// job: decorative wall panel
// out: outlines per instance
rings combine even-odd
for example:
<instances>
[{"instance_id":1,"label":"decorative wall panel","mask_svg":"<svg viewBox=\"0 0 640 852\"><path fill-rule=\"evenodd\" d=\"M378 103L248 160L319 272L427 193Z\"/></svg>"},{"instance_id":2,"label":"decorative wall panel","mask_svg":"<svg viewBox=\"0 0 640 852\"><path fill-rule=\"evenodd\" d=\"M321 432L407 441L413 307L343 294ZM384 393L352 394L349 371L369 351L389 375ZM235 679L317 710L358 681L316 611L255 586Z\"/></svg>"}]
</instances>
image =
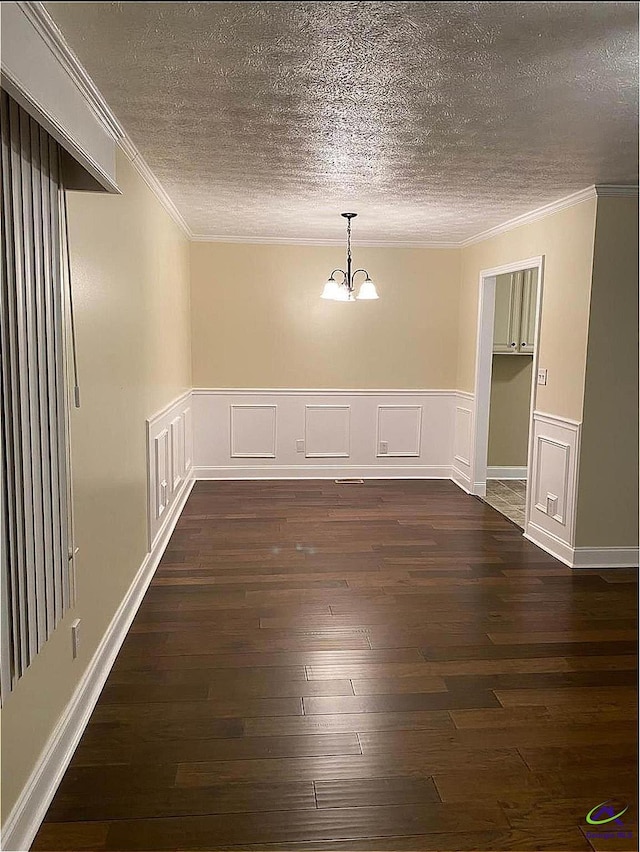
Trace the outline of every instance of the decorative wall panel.
<instances>
[{"instance_id":1,"label":"decorative wall panel","mask_svg":"<svg viewBox=\"0 0 640 852\"><path fill-rule=\"evenodd\" d=\"M350 454L350 405L305 405L305 458L348 458Z\"/></svg>"},{"instance_id":2,"label":"decorative wall panel","mask_svg":"<svg viewBox=\"0 0 640 852\"><path fill-rule=\"evenodd\" d=\"M171 507L183 492L191 478L192 462L192 422L190 400L191 395L189 391L147 421L148 477L148 529L149 549L151 550Z\"/></svg>"},{"instance_id":3,"label":"decorative wall panel","mask_svg":"<svg viewBox=\"0 0 640 852\"><path fill-rule=\"evenodd\" d=\"M277 405L231 405L230 410L230 458L275 458L276 452L276 427Z\"/></svg>"},{"instance_id":4,"label":"decorative wall panel","mask_svg":"<svg viewBox=\"0 0 640 852\"><path fill-rule=\"evenodd\" d=\"M197 478L290 478L362 476L367 477L429 477L446 478L451 475L453 416L455 392L447 390L379 390L195 389L192 398L194 425L194 472ZM380 441L387 441L389 453L379 454ZM244 418L238 429L238 417Z\"/></svg>"},{"instance_id":5,"label":"decorative wall panel","mask_svg":"<svg viewBox=\"0 0 640 852\"><path fill-rule=\"evenodd\" d=\"M388 457L420 457L423 405L380 405L378 409L377 438L377 455Z\"/></svg>"},{"instance_id":6,"label":"decorative wall panel","mask_svg":"<svg viewBox=\"0 0 640 852\"><path fill-rule=\"evenodd\" d=\"M564 557L566 548L572 548L574 543L575 513L577 481L577 464L579 449L580 423L534 411L534 438L528 491L529 509L527 532L535 539L545 536L556 542L560 555Z\"/></svg>"}]
</instances>

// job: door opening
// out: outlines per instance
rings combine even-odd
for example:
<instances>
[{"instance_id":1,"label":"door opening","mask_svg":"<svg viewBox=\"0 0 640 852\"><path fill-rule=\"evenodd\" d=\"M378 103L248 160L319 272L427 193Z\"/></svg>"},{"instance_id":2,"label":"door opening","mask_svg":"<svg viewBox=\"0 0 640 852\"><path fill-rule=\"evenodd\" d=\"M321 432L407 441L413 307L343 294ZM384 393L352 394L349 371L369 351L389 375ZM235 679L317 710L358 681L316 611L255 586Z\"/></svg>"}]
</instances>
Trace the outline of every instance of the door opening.
<instances>
[{"instance_id":1,"label":"door opening","mask_svg":"<svg viewBox=\"0 0 640 852\"><path fill-rule=\"evenodd\" d=\"M473 492L525 530L528 517L528 471L531 466L531 439L538 360L538 342L542 297L543 257L536 257L482 272L480 276L480 293L473 449Z\"/></svg>"}]
</instances>

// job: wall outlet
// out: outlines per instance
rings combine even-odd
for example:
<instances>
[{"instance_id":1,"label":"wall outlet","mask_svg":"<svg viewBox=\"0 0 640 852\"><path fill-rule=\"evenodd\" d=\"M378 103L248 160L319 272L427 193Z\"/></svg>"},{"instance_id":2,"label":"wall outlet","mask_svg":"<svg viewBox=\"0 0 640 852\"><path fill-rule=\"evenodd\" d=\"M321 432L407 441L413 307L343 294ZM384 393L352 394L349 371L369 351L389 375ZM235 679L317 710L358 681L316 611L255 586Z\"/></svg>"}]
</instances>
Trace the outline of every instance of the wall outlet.
<instances>
[{"instance_id":1,"label":"wall outlet","mask_svg":"<svg viewBox=\"0 0 640 852\"><path fill-rule=\"evenodd\" d=\"M296 442L296 452L299 453L303 453L304 451L304 440L302 439L297 439Z\"/></svg>"},{"instance_id":2,"label":"wall outlet","mask_svg":"<svg viewBox=\"0 0 640 852\"><path fill-rule=\"evenodd\" d=\"M537 385L547 386L547 368L542 368L537 370Z\"/></svg>"},{"instance_id":3,"label":"wall outlet","mask_svg":"<svg viewBox=\"0 0 640 852\"><path fill-rule=\"evenodd\" d=\"M80 643L80 627L81 619L75 619L71 625L72 647L72 653L73 659L76 659L78 655Z\"/></svg>"},{"instance_id":4,"label":"wall outlet","mask_svg":"<svg viewBox=\"0 0 640 852\"><path fill-rule=\"evenodd\" d=\"M548 492L546 500L546 514L551 517L553 517L557 514L558 506L558 497Z\"/></svg>"},{"instance_id":5,"label":"wall outlet","mask_svg":"<svg viewBox=\"0 0 640 852\"><path fill-rule=\"evenodd\" d=\"M381 455L385 455L388 454L388 442L386 441L380 441L380 450L379 450Z\"/></svg>"}]
</instances>

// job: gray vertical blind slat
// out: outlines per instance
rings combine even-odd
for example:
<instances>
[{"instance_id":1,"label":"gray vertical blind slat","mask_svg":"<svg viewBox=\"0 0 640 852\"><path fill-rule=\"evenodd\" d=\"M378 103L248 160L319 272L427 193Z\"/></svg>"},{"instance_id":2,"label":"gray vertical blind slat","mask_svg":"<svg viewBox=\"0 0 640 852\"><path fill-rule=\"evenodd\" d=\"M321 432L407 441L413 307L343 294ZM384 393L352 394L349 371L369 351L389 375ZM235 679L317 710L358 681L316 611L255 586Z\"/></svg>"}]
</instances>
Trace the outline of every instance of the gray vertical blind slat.
<instances>
[{"instance_id":1,"label":"gray vertical blind slat","mask_svg":"<svg viewBox=\"0 0 640 852\"><path fill-rule=\"evenodd\" d=\"M52 288L54 295L54 321L56 357L56 379L58 468L60 477L58 492L60 517L62 572L62 600L63 612L67 610L71 604L69 552L69 512L66 474L68 466L67 421L68 410L65 389L65 368L66 356L63 335L64 313L62 297L60 195L60 159L58 145L50 138L50 163L52 163L52 179L50 183L50 211L52 215L51 231L55 236L58 251L56 261L52 266Z\"/></svg>"},{"instance_id":2,"label":"gray vertical blind slat","mask_svg":"<svg viewBox=\"0 0 640 852\"><path fill-rule=\"evenodd\" d=\"M43 493L48 512L45 530L45 548L48 554L47 568L45 573L47 608L47 635L50 635L56 624L55 587L55 574L58 569L60 548L59 515L58 501L54 497L59 486L57 461L52 442L57 434L57 424L55 402L51 395L54 386L55 366L55 351L54 347L51 268L52 260L49 205L50 185L48 134L40 128L39 134L41 177L41 192L40 203L42 222L43 309L44 313L44 345L45 349L44 380L48 393L44 415L46 424L43 434L45 445L43 452L48 461Z\"/></svg>"},{"instance_id":3,"label":"gray vertical blind slat","mask_svg":"<svg viewBox=\"0 0 640 852\"><path fill-rule=\"evenodd\" d=\"M18 498L15 480L16 448L14 438L15 376L12 370L13 360L6 356L15 343L15 326L12 319L15 314L12 304L9 283L13 278L14 263L13 258L12 210L10 199L10 184L11 156L8 130L9 126L8 101L3 97L0 106L0 123L6 130L1 140L0 180L2 187L2 215L0 219L3 258L2 271L2 289L0 301L0 349L6 355L0 360L1 390L0 406L2 439L1 444L2 478L0 485L2 495L0 508L2 523L0 530L0 542L2 579L0 589L2 603L0 669L0 695L4 696L10 691L20 662L20 648L14 637L13 627L19 614L17 608L17 567L16 554L17 504Z\"/></svg>"},{"instance_id":4,"label":"gray vertical blind slat","mask_svg":"<svg viewBox=\"0 0 640 852\"><path fill-rule=\"evenodd\" d=\"M27 510L32 504L30 469L31 439L29 424L28 378L28 352L26 334L26 308L24 298L24 283L26 275L22 205L22 179L23 157L20 129L20 113L17 104L10 102L10 121L12 165L11 172L13 216L13 233L15 245L14 260L15 282L9 282L10 288L15 287L17 350L15 354L17 365L19 411L18 416L18 429L21 445L20 468L16 470L16 481L21 483L22 497L21 526L17 531L22 540L19 545L18 595L19 593L21 674L30 663L30 637L28 626L31 615L29 604L29 579L33 574L34 547L32 518Z\"/></svg>"},{"instance_id":5,"label":"gray vertical blind slat","mask_svg":"<svg viewBox=\"0 0 640 852\"><path fill-rule=\"evenodd\" d=\"M39 552L36 559L36 600L38 639L38 651L47 639L46 571L50 552L47 539L48 513L46 481L49 466L45 431L47 427L45 413L49 391L46 385L46 365L43 293L44 275L42 260L41 172L39 134L39 125L30 118L31 175L32 249L33 247L31 293L33 313L33 331L34 339L33 356L35 363L33 377L35 386L34 405L38 425L35 436L38 457L32 457L32 465L35 500L34 507L35 538Z\"/></svg>"}]
</instances>

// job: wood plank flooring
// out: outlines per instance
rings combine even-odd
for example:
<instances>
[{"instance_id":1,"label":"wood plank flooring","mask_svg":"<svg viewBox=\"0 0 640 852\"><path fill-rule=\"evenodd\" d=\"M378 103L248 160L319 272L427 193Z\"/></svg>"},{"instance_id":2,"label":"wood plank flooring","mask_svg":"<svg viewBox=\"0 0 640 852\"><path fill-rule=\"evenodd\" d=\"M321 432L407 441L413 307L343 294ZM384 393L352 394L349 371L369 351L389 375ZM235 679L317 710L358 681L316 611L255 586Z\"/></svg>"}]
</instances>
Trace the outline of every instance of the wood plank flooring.
<instances>
[{"instance_id":1,"label":"wood plank flooring","mask_svg":"<svg viewBox=\"0 0 640 852\"><path fill-rule=\"evenodd\" d=\"M275 482L199 482L195 486L79 746L34 843L34 850L344 850L456 850L634 850L638 848L636 797L636 571L571 571L525 540L520 530L490 507L445 481L371 481L359 486L320 481ZM608 799L630 804L622 824L631 837L588 838L587 811Z\"/></svg>"}]
</instances>

